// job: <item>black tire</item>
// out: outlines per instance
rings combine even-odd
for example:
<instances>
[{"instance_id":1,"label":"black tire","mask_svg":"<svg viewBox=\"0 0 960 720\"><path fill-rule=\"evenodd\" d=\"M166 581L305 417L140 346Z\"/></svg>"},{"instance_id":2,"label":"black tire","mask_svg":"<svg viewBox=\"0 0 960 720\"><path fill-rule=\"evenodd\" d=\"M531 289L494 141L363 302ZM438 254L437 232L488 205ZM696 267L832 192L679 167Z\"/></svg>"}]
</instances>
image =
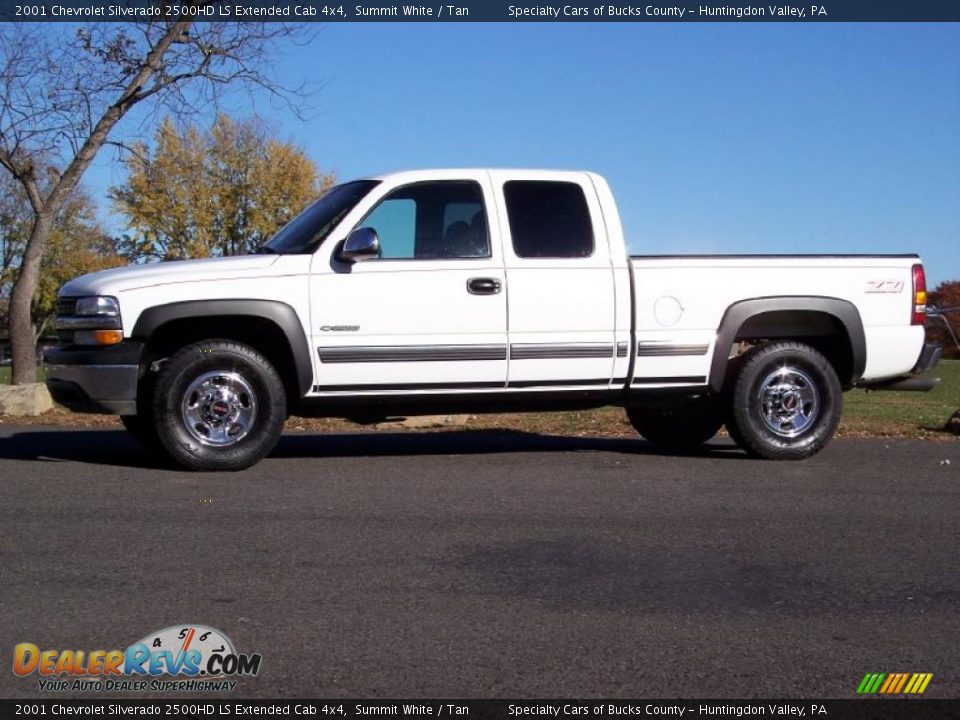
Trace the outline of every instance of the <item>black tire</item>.
<instances>
[{"instance_id":1,"label":"black tire","mask_svg":"<svg viewBox=\"0 0 960 720\"><path fill-rule=\"evenodd\" d=\"M157 450L162 449L156 430L155 424L151 415L131 415L121 416L120 419L125 428L133 437L138 442L146 448L152 450Z\"/></svg>"},{"instance_id":2,"label":"black tire","mask_svg":"<svg viewBox=\"0 0 960 720\"><path fill-rule=\"evenodd\" d=\"M795 342L774 342L754 349L745 356L737 372L728 398L729 408L727 427L733 440L751 456L779 460L800 460L814 455L827 445L836 431L842 412L842 389L835 370L826 357L810 346Z\"/></svg>"},{"instance_id":3,"label":"black tire","mask_svg":"<svg viewBox=\"0 0 960 720\"><path fill-rule=\"evenodd\" d=\"M198 342L181 349L166 362L156 381L153 403L157 434L162 447L176 463L191 470L234 471L248 468L266 456L279 440L287 413L286 397L283 384L276 370L266 358L251 347L229 340L214 339Z\"/></svg>"},{"instance_id":4,"label":"black tire","mask_svg":"<svg viewBox=\"0 0 960 720\"><path fill-rule=\"evenodd\" d=\"M627 407L628 420L637 432L654 445L673 450L690 450L698 448L715 436L724 424L722 413L714 407L692 406L666 409Z\"/></svg>"}]
</instances>

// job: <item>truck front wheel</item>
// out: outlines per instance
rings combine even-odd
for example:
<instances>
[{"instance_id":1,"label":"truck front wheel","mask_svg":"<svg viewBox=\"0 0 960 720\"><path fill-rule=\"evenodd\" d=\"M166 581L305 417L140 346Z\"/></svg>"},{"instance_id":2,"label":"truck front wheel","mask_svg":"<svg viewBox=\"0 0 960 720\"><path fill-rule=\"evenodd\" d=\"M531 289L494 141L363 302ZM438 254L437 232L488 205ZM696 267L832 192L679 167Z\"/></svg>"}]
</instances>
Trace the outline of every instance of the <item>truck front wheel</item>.
<instances>
[{"instance_id":1,"label":"truck front wheel","mask_svg":"<svg viewBox=\"0 0 960 720\"><path fill-rule=\"evenodd\" d=\"M637 432L652 444L673 450L690 450L699 447L714 437L723 425L722 415L716 408L695 406L672 409L663 409L632 407L627 408L628 420Z\"/></svg>"},{"instance_id":2,"label":"truck front wheel","mask_svg":"<svg viewBox=\"0 0 960 720\"><path fill-rule=\"evenodd\" d=\"M272 450L280 437L287 410L284 386L276 370L264 356L249 346L227 340L209 340L192 344L180 350L169 359L157 379L154 396L154 413L157 435L162 446L176 463L193 470L241 470L252 466Z\"/></svg>"},{"instance_id":3,"label":"truck front wheel","mask_svg":"<svg viewBox=\"0 0 960 720\"><path fill-rule=\"evenodd\" d=\"M838 426L842 409L842 389L835 370L826 357L810 346L794 342L774 342L754 349L744 359L737 373L730 396L730 414L727 425L731 436L739 446L753 456L769 459L804 459L817 453L830 441Z\"/></svg>"}]
</instances>

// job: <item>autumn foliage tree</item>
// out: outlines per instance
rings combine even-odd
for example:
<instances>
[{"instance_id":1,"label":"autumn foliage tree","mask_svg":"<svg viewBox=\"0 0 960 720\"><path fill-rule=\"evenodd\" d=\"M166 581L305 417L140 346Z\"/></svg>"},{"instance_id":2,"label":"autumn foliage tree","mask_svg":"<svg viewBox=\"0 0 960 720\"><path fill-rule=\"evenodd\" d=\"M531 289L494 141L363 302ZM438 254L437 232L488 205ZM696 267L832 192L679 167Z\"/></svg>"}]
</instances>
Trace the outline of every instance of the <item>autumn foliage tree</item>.
<instances>
[{"instance_id":1,"label":"autumn foliage tree","mask_svg":"<svg viewBox=\"0 0 960 720\"><path fill-rule=\"evenodd\" d=\"M930 294L928 300L929 304L941 308L960 308L960 281L948 281L940 284ZM941 319L931 317L928 321L928 335L933 341L941 343L944 348L944 357L960 358L960 352ZM944 316L952 329L954 336L960 337L960 311L945 314Z\"/></svg>"},{"instance_id":2,"label":"autumn foliage tree","mask_svg":"<svg viewBox=\"0 0 960 720\"><path fill-rule=\"evenodd\" d=\"M47 249L43 259L38 287L33 299L31 314L35 341L47 331L55 311L57 293L60 285L76 276L124 264L125 260L117 255L114 242L103 229L97 218L95 203L81 186L72 192L55 218ZM31 214L23 189L8 177L0 177L0 303L5 307L20 270L20 261L30 234Z\"/></svg>"},{"instance_id":3,"label":"autumn foliage tree","mask_svg":"<svg viewBox=\"0 0 960 720\"><path fill-rule=\"evenodd\" d=\"M73 194L61 212L50 236L41 267L40 276L32 307L32 313L36 337L40 337L50 326L56 312L56 305L59 288L69 280L84 274L126 265L127 261L117 254L115 241L103 228L97 217L95 204L87 193L81 189Z\"/></svg>"},{"instance_id":4,"label":"autumn foliage tree","mask_svg":"<svg viewBox=\"0 0 960 720\"><path fill-rule=\"evenodd\" d=\"M244 254L258 247L332 183L332 175L320 173L301 148L270 137L262 124L254 120L236 121L221 113L210 130L204 132L192 124L179 130L171 119L165 119L157 131L152 148L143 143L134 146L125 161L129 176L124 184L109 191L115 209L127 218L129 232L121 242L121 251L133 260L155 259L166 260Z\"/></svg>"},{"instance_id":5,"label":"autumn foliage tree","mask_svg":"<svg viewBox=\"0 0 960 720\"><path fill-rule=\"evenodd\" d=\"M56 226L56 220L96 156L108 145L123 145L131 139L120 132L121 121L136 107L143 109L142 121L161 109L186 118L215 106L224 89L240 86L263 91L275 98L296 102L301 95L269 78L270 56L292 36L307 33L306 26L264 22L195 22L191 16L180 16L175 20L151 20L61 26L54 23L8 23L0 26L0 167L24 189L30 214L30 228L9 300L9 325L13 354L13 383L22 384L35 381L36 356L32 310L45 256ZM217 6L218 0L198 0L194 7ZM168 2L157 2L161 17L166 17Z\"/></svg>"}]
</instances>

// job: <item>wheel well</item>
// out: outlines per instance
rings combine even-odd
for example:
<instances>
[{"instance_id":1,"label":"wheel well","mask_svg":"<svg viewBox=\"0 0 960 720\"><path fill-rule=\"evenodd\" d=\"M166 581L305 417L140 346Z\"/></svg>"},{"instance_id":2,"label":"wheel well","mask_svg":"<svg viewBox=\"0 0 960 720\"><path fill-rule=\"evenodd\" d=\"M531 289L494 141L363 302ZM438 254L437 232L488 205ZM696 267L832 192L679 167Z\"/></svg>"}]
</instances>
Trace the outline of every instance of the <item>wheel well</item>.
<instances>
[{"instance_id":1,"label":"wheel well","mask_svg":"<svg viewBox=\"0 0 960 720\"><path fill-rule=\"evenodd\" d=\"M779 310L759 313L748 318L736 332L732 350L757 345L767 341L782 340L797 340L809 345L823 354L832 365L843 385L848 386L854 381L855 367L853 343L843 322L835 316L825 312L806 310Z\"/></svg>"},{"instance_id":2,"label":"wheel well","mask_svg":"<svg viewBox=\"0 0 960 720\"><path fill-rule=\"evenodd\" d=\"M228 339L248 345L264 355L279 373L290 403L296 401L301 394L297 379L297 369L293 351L284 331L271 319L254 316L226 315L183 318L168 321L155 329L147 342L143 360L148 364L170 356L179 349L195 342L211 339Z\"/></svg>"}]
</instances>

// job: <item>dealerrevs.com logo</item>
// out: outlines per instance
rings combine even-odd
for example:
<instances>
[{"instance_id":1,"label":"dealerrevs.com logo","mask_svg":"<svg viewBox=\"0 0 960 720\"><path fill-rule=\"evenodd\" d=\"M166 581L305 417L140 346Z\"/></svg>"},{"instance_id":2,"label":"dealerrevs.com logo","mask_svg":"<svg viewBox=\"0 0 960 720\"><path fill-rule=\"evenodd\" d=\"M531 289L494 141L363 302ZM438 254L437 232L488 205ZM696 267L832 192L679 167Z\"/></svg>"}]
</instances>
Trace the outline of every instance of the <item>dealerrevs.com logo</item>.
<instances>
[{"instance_id":1,"label":"dealerrevs.com logo","mask_svg":"<svg viewBox=\"0 0 960 720\"><path fill-rule=\"evenodd\" d=\"M256 676L260 670L261 654L238 654L228 636L213 628L197 624L166 627L123 649L98 650L44 649L29 641L14 646L13 673L25 678L37 675L39 689L45 691L110 691L131 692L154 691L220 691L233 690L237 684L235 677Z\"/></svg>"}]
</instances>

